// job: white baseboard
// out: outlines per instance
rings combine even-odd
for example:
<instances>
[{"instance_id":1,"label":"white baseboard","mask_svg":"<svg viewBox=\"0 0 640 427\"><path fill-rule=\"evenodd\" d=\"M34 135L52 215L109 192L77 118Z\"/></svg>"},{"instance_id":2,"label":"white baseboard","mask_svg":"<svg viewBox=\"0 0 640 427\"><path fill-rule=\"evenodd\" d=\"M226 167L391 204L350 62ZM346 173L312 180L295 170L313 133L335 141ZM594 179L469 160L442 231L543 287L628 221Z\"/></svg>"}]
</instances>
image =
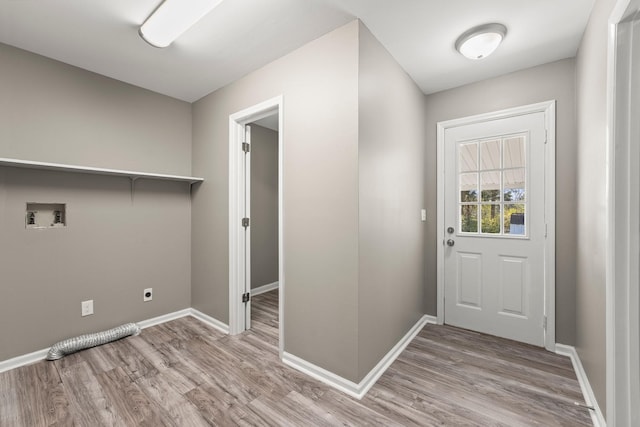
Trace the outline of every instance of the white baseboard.
<instances>
[{"instance_id":1,"label":"white baseboard","mask_svg":"<svg viewBox=\"0 0 640 427\"><path fill-rule=\"evenodd\" d=\"M251 295L254 296L262 294L278 288L279 286L279 282L277 281L272 283L268 284L252 289L251 290Z\"/></svg>"},{"instance_id":2,"label":"white baseboard","mask_svg":"<svg viewBox=\"0 0 640 427\"><path fill-rule=\"evenodd\" d=\"M364 396L360 389L360 385L344 378L332 372L311 363L303 359L289 353L283 352L282 362L287 365L317 380L322 382L355 398L360 399Z\"/></svg>"},{"instance_id":3,"label":"white baseboard","mask_svg":"<svg viewBox=\"0 0 640 427\"><path fill-rule=\"evenodd\" d=\"M432 324L436 325L438 324L436 316L426 315L424 315L423 318L424 319L426 324Z\"/></svg>"},{"instance_id":4,"label":"white baseboard","mask_svg":"<svg viewBox=\"0 0 640 427\"><path fill-rule=\"evenodd\" d=\"M152 318L135 323L143 329L187 316L191 316L227 334L229 333L229 326L218 320L199 311L192 308L185 309ZM6 360L0 362L0 373L23 366L37 362L45 359L50 348L47 348L27 354L19 356Z\"/></svg>"},{"instance_id":5,"label":"white baseboard","mask_svg":"<svg viewBox=\"0 0 640 427\"><path fill-rule=\"evenodd\" d=\"M594 427L606 427L606 422L604 417L598 404L587 376L575 347L561 344L556 344L556 354L563 355L570 358L584 397L587 406L593 407L593 410L589 409Z\"/></svg>"},{"instance_id":6,"label":"white baseboard","mask_svg":"<svg viewBox=\"0 0 640 427\"><path fill-rule=\"evenodd\" d=\"M145 329L160 324L190 315L191 315L191 309L187 308L182 310L155 317L150 319L144 320L139 322L135 322L141 329Z\"/></svg>"},{"instance_id":7,"label":"white baseboard","mask_svg":"<svg viewBox=\"0 0 640 427\"><path fill-rule=\"evenodd\" d=\"M208 325L213 327L226 334L229 334L229 326L226 324L210 316L203 313L198 310L191 308L190 311L190 315Z\"/></svg>"},{"instance_id":8,"label":"white baseboard","mask_svg":"<svg viewBox=\"0 0 640 427\"><path fill-rule=\"evenodd\" d=\"M336 374L289 353L283 352L283 362L288 365L314 378L351 396L358 399L362 399L371 388L427 323L431 323L435 324L435 317L425 315L420 319L359 383L355 383Z\"/></svg>"},{"instance_id":9,"label":"white baseboard","mask_svg":"<svg viewBox=\"0 0 640 427\"><path fill-rule=\"evenodd\" d=\"M43 360L46 356L50 348L39 350L31 353L15 357L4 361L0 361L0 373L26 365Z\"/></svg>"},{"instance_id":10,"label":"white baseboard","mask_svg":"<svg viewBox=\"0 0 640 427\"><path fill-rule=\"evenodd\" d=\"M191 316L208 325L217 329L226 334L230 333L228 325L210 316L205 314L198 310L191 308L187 308L176 312L170 313L136 323L143 329L160 324L188 316Z\"/></svg>"}]
</instances>

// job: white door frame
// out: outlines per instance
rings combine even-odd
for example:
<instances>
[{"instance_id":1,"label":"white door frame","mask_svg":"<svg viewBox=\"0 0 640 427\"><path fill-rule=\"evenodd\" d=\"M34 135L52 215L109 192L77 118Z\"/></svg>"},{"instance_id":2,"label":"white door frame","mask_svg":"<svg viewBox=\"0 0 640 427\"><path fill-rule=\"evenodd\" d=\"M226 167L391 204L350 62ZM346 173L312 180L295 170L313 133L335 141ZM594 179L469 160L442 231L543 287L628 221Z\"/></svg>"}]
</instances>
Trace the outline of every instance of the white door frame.
<instances>
[{"instance_id":1,"label":"white door frame","mask_svg":"<svg viewBox=\"0 0 640 427\"><path fill-rule=\"evenodd\" d=\"M640 221L638 214L640 207L640 173L638 169L640 129L633 126L638 117L633 118L640 110L640 97L631 95L637 92L640 82L637 61L631 60L633 51L640 52L640 47L634 45L633 24L640 25L640 0L619 0L614 8L609 20L607 101L608 125L607 143L608 147L608 233L606 291L606 336L607 426L626 426L637 425L640 421L640 411L637 404L640 400L640 359L639 316L640 304L638 263L640 259Z\"/></svg>"},{"instance_id":2,"label":"white door frame","mask_svg":"<svg viewBox=\"0 0 640 427\"><path fill-rule=\"evenodd\" d=\"M284 158L283 135L283 96L280 95L233 114L229 118L229 330L232 335L244 332L246 323L242 302L243 285L245 276L245 249L244 229L241 224L242 212L244 212L244 170L242 146L245 125L278 112L279 118L278 143L278 200L279 272L279 339L280 357L281 359L284 347L284 294L285 278L284 274L283 201L284 194L283 187L283 170Z\"/></svg>"},{"instance_id":3,"label":"white door frame","mask_svg":"<svg viewBox=\"0 0 640 427\"><path fill-rule=\"evenodd\" d=\"M545 348L550 351L555 351L555 116L555 100L462 118L445 121L437 123L437 229L437 324L444 324L444 294L445 290L444 273L445 259L444 255L445 227L444 215L445 211L445 186L444 182L445 170L444 146L445 142L445 131L451 128L500 119L540 112L545 113L545 127L547 135L547 141L545 148L545 221L547 228L547 238L545 242L545 274L544 304L547 323L545 333Z\"/></svg>"}]
</instances>

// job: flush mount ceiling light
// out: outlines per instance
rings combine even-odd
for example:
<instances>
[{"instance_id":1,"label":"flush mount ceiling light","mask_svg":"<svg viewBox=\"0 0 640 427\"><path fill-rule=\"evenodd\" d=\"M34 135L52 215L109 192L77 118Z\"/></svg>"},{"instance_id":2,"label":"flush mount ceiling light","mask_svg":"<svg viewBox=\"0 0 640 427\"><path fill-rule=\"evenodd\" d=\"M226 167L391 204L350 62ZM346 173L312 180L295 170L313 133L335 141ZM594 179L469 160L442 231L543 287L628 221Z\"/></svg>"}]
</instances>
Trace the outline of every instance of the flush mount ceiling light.
<instances>
[{"instance_id":1,"label":"flush mount ceiling light","mask_svg":"<svg viewBox=\"0 0 640 427\"><path fill-rule=\"evenodd\" d=\"M478 26L471 29L462 34L457 40L454 47L465 57L476 60L485 58L491 54L500 44L506 35L507 30L504 25L496 23L491 23Z\"/></svg>"},{"instance_id":2,"label":"flush mount ceiling light","mask_svg":"<svg viewBox=\"0 0 640 427\"><path fill-rule=\"evenodd\" d=\"M155 47L162 48L169 46L176 39L223 1L221 0L165 0L147 19L139 29L139 34L146 42Z\"/></svg>"}]
</instances>

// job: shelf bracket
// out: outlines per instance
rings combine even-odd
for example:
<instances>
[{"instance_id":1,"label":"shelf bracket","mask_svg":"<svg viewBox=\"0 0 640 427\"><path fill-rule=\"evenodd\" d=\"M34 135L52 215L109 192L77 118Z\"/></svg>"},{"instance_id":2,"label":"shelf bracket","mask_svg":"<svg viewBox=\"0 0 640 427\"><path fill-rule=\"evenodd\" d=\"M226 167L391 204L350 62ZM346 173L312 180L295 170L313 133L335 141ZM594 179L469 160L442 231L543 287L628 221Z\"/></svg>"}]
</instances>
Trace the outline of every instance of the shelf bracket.
<instances>
[{"instance_id":1,"label":"shelf bracket","mask_svg":"<svg viewBox=\"0 0 640 427\"><path fill-rule=\"evenodd\" d=\"M132 205L134 202L135 184L136 180L140 178L136 176L130 176L130 183L131 201Z\"/></svg>"}]
</instances>

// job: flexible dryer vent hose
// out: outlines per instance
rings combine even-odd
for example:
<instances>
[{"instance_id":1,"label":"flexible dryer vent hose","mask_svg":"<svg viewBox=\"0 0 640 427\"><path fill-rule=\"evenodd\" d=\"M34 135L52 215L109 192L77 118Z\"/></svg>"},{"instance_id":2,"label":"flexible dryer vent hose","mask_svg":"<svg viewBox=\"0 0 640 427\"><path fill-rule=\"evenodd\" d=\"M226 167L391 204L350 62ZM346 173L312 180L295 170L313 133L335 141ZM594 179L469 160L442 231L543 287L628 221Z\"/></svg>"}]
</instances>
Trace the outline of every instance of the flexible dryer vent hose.
<instances>
[{"instance_id":1,"label":"flexible dryer vent hose","mask_svg":"<svg viewBox=\"0 0 640 427\"><path fill-rule=\"evenodd\" d=\"M141 330L139 326L134 323L129 323L109 330L96 333L83 335L61 341L53 345L46 356L46 360L57 360L69 354L85 349L108 343L132 335L139 335Z\"/></svg>"}]
</instances>

